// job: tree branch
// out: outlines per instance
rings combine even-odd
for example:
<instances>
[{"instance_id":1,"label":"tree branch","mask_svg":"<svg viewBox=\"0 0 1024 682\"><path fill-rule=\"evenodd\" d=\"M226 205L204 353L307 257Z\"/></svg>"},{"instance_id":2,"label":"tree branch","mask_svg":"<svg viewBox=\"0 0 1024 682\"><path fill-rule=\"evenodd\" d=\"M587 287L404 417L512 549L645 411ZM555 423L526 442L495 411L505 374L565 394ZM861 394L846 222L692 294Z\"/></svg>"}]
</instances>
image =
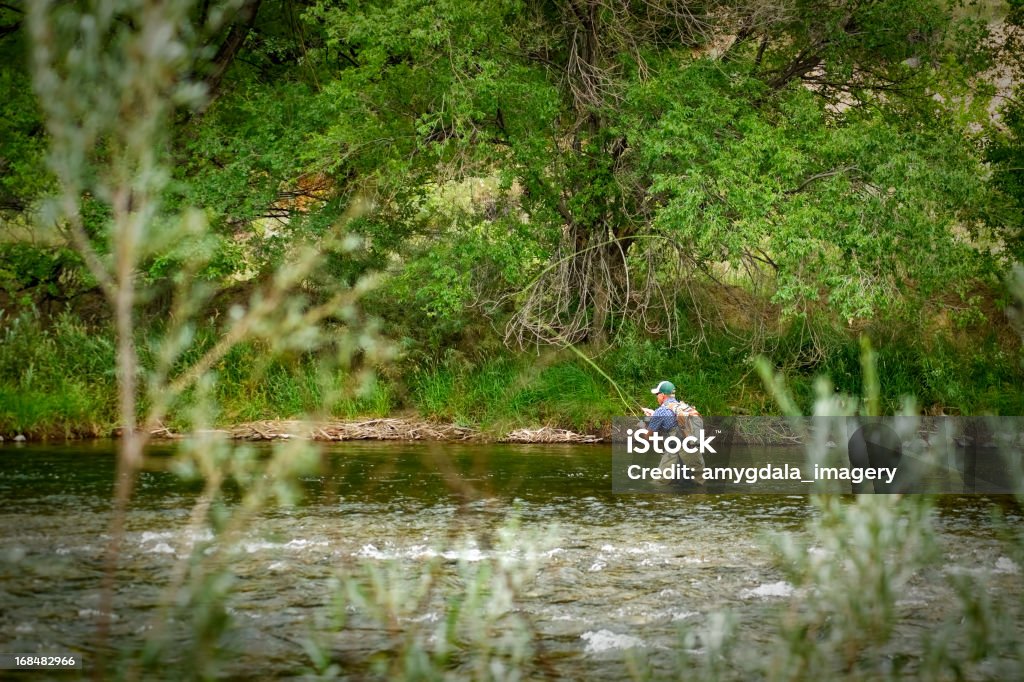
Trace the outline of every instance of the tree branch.
<instances>
[{"instance_id":1,"label":"tree branch","mask_svg":"<svg viewBox=\"0 0 1024 682\"><path fill-rule=\"evenodd\" d=\"M791 195L798 193L814 181L837 175L853 170L860 170L855 166L847 166L816 174L808 178L802 183L797 188L785 191L785 194Z\"/></svg>"},{"instance_id":2,"label":"tree branch","mask_svg":"<svg viewBox=\"0 0 1024 682\"><path fill-rule=\"evenodd\" d=\"M226 38L219 48L212 62L212 70L204 80L207 87L207 91L211 99L215 97L225 73L239 52L246 38L254 26L262 0L247 0L239 10Z\"/></svg>"}]
</instances>

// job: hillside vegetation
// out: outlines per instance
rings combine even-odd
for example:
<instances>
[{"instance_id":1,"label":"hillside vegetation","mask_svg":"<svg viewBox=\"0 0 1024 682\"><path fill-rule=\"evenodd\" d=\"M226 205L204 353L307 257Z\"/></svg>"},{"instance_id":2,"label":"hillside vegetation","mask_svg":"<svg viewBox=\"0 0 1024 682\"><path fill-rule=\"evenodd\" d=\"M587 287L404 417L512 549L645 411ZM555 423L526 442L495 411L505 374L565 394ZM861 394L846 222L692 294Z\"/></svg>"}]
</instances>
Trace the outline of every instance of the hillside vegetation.
<instances>
[{"instance_id":1,"label":"hillside vegetation","mask_svg":"<svg viewBox=\"0 0 1024 682\"><path fill-rule=\"evenodd\" d=\"M775 408L752 371L754 356L764 355L791 376L796 396L810 405L812 378L824 373L845 393L860 395L860 337L867 335L877 350L887 411L910 395L927 412L1024 414L1024 355L1007 313L1017 304L1005 280L1022 255L1024 98L1019 90L1024 12L1019 2L963 7L938 0L690 2L679 0L529 2L262 0L173 4L176 52L151 73L132 61L104 61L88 72L81 56L129 42L151 28L131 3L105 1L82 7L11 0L0 9L0 274L0 436L103 435L118 424L116 309L104 273L117 273L120 238L136 225L139 250L129 278L138 293L128 304L141 373L177 378L184 391L159 412L171 426L190 427L194 402L213 396L218 423L313 414L347 417L407 413L502 431L528 423L590 430L638 406L654 383L668 377L706 414L770 414ZM284 327L245 326L222 353L218 343L289 266L302 304L277 305ZM152 152L125 155L137 141L122 124L136 111L151 114ZM119 100L107 83L166 83L149 100ZM290 321L315 312L316 342ZM210 383L185 381L196 362ZM186 284L199 292L183 304L178 294ZM154 401L143 380L137 390L143 404Z\"/></svg>"}]
</instances>

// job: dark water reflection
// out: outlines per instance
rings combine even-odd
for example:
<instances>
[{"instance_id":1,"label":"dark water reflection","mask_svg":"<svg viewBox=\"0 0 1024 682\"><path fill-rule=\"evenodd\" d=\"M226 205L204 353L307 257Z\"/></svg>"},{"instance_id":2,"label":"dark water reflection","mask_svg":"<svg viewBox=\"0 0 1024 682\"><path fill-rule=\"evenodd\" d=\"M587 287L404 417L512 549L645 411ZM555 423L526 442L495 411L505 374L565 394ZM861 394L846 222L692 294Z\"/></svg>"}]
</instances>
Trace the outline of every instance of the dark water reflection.
<instances>
[{"instance_id":1,"label":"dark water reflection","mask_svg":"<svg viewBox=\"0 0 1024 682\"><path fill-rule=\"evenodd\" d=\"M774 495L612 495L610 478L611 448L599 446L481 446L357 443L325 447L320 473L302 478L303 501L295 507L272 507L247 526L232 556L233 585L228 607L235 623L237 655L225 671L227 675L293 676L309 663L301 642L316 631L340 660L356 661L391 641L371 628L332 632L324 622L334 576L357 563L398 563L412 572L433 559L473 562L520 550L499 545L500 530L515 514L524 537L540 538L535 548L538 573L519 604L553 662L552 676L617 678L627 673L622 660L632 651L670 652L679 646L679 627L699 627L712 612L725 608L737 614L749 644L768 641L780 608L793 593L767 547L770 537L782 531L800 532L814 512L807 497ZM84 651L87 661L93 640L114 470L112 443L0 448L0 650L7 652ZM131 504L113 627L116 640L127 649L145 640L167 581L192 540L210 540L208 530L191 537L187 519L202 487L171 474L172 445L152 448ZM941 498L937 507L937 525L946 555L945 571L985 571L994 589L1021 595L1020 568L1008 557L991 514L999 506L1007 524L1020 523L1015 505L980 497ZM922 629L942 618L950 603L948 582L939 574L915 582L898 603L906 628ZM430 623L443 616L441 601L415 617ZM799 458L797 451L779 451L779 458Z\"/></svg>"}]
</instances>

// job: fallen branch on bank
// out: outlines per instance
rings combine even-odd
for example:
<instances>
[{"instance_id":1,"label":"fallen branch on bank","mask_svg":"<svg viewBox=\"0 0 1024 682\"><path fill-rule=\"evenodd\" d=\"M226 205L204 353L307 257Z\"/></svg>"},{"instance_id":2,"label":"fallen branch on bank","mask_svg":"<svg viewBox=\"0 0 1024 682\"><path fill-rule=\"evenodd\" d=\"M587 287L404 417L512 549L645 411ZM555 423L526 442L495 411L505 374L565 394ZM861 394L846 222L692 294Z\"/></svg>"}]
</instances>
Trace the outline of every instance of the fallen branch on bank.
<instances>
[{"instance_id":1,"label":"fallen branch on bank","mask_svg":"<svg viewBox=\"0 0 1024 682\"><path fill-rule=\"evenodd\" d=\"M546 426L538 429L519 429L506 435L500 442L509 443L573 443L577 444L588 443L599 443L605 441L601 436L580 433Z\"/></svg>"},{"instance_id":2,"label":"fallen branch on bank","mask_svg":"<svg viewBox=\"0 0 1024 682\"><path fill-rule=\"evenodd\" d=\"M271 440L295 437L323 441L345 441L354 440L459 441L468 440L477 435L476 430L453 424L438 424L415 420L395 418L380 418L363 421L306 422L298 421L264 421L241 424L229 429L232 438L242 440Z\"/></svg>"},{"instance_id":3,"label":"fallen branch on bank","mask_svg":"<svg viewBox=\"0 0 1024 682\"><path fill-rule=\"evenodd\" d=\"M263 420L207 431L223 434L232 440L265 441L297 438L320 441L387 440L410 441L447 441L451 442L470 441L484 442L497 440L505 443L598 443L606 441L601 436L581 433L546 426L534 429L517 429L498 440L470 427L400 418L377 418L363 421L338 421L312 422L297 420ZM162 426L150 432L153 438L177 439L186 436Z\"/></svg>"}]
</instances>

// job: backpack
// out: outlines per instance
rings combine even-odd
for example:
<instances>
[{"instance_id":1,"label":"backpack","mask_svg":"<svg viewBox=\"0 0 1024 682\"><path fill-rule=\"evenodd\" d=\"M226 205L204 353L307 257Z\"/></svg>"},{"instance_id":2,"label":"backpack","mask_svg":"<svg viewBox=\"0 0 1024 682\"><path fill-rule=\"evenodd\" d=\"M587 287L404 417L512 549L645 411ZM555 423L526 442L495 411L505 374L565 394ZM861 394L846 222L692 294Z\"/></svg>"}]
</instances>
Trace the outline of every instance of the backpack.
<instances>
[{"instance_id":1,"label":"backpack","mask_svg":"<svg viewBox=\"0 0 1024 682\"><path fill-rule=\"evenodd\" d=\"M703 420L696 408L682 401L678 401L669 406L676 416L678 428L684 437L691 436L697 436L704 427Z\"/></svg>"}]
</instances>

